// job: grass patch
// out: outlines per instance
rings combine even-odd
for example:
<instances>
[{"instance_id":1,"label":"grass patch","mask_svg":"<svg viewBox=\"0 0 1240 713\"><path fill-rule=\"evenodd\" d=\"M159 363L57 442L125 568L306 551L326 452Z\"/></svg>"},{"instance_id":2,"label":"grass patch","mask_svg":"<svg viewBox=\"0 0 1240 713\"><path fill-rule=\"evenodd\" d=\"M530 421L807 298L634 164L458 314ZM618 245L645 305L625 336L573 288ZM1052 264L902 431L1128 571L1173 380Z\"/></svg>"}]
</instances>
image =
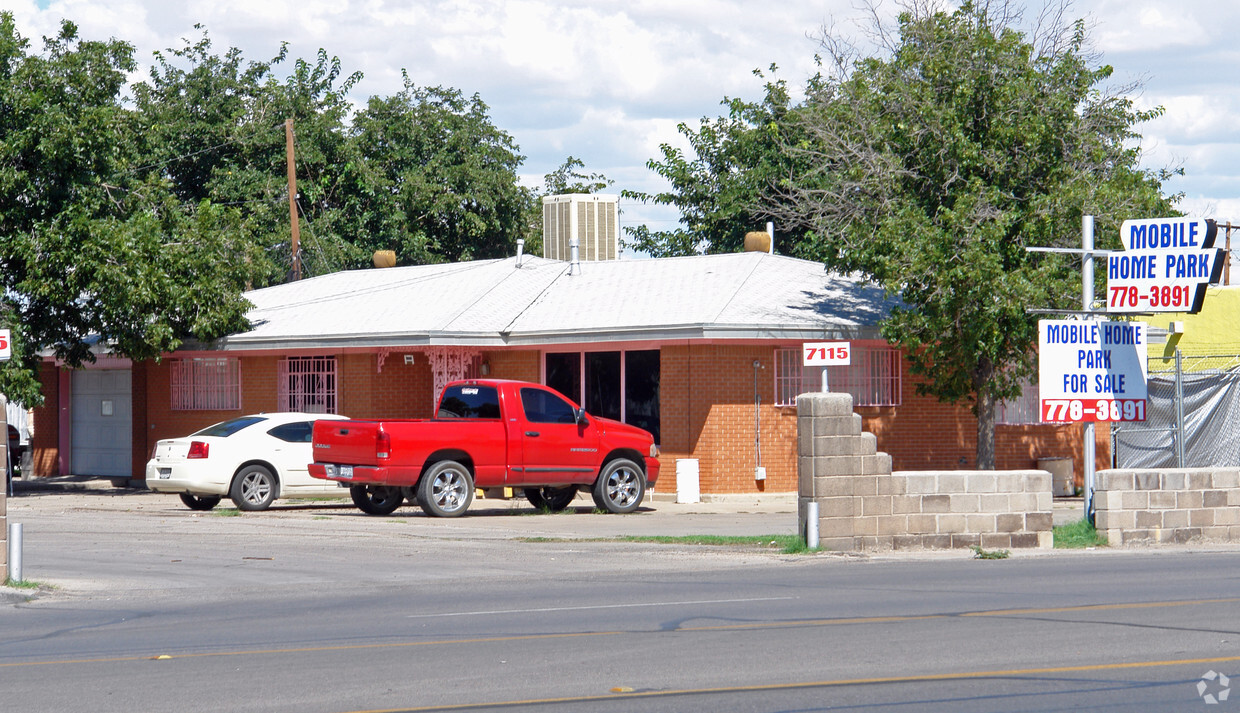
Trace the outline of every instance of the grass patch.
<instances>
[{"instance_id":1,"label":"grass patch","mask_svg":"<svg viewBox=\"0 0 1240 713\"><path fill-rule=\"evenodd\" d=\"M722 536L710 535L689 535L687 536L626 536L619 539L628 542L650 542L662 544L682 544L714 546L750 547L768 549L776 549L785 554L797 554L817 551L821 548L813 549L808 548L804 539L797 535Z\"/></svg>"},{"instance_id":2,"label":"grass patch","mask_svg":"<svg viewBox=\"0 0 1240 713\"><path fill-rule=\"evenodd\" d=\"M12 588L23 589L37 589L41 586L38 582L27 580L21 580L19 581L6 578L4 582L4 586Z\"/></svg>"},{"instance_id":3,"label":"grass patch","mask_svg":"<svg viewBox=\"0 0 1240 713\"><path fill-rule=\"evenodd\" d=\"M1011 554L1009 550L986 550L979 546L969 546L974 553L974 559L1007 559Z\"/></svg>"},{"instance_id":4,"label":"grass patch","mask_svg":"<svg viewBox=\"0 0 1240 713\"><path fill-rule=\"evenodd\" d=\"M1078 549L1107 546L1108 542L1105 536L1099 533L1094 526L1087 519L1083 518L1081 520L1065 525L1053 527L1053 540L1055 548L1068 549Z\"/></svg>"},{"instance_id":5,"label":"grass patch","mask_svg":"<svg viewBox=\"0 0 1240 713\"><path fill-rule=\"evenodd\" d=\"M241 511L236 508L218 508L210 511L212 515L219 517L236 517L241 515Z\"/></svg>"},{"instance_id":6,"label":"grass patch","mask_svg":"<svg viewBox=\"0 0 1240 713\"><path fill-rule=\"evenodd\" d=\"M619 541L623 542L715 546L746 547L775 550L783 554L799 554L819 552L822 548L809 548L802 537L795 535L724 536L708 535L666 536L635 536L578 538L535 536L515 538L520 542L535 543L590 542Z\"/></svg>"}]
</instances>

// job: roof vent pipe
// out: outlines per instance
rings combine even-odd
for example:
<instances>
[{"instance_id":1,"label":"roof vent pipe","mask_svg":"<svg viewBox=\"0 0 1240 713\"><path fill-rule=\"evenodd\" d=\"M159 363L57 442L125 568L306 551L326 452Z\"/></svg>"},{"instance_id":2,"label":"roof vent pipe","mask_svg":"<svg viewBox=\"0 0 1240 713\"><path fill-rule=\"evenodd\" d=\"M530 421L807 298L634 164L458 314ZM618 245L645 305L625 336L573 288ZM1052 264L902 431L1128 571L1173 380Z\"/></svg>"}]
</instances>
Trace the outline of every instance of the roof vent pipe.
<instances>
[{"instance_id":1,"label":"roof vent pipe","mask_svg":"<svg viewBox=\"0 0 1240 713\"><path fill-rule=\"evenodd\" d=\"M770 241L768 252L773 255L775 238L774 233L774 226L773 222L767 221L766 228Z\"/></svg>"},{"instance_id":2,"label":"roof vent pipe","mask_svg":"<svg viewBox=\"0 0 1240 713\"><path fill-rule=\"evenodd\" d=\"M578 238L574 237L570 241L570 275L580 275L581 269L579 259L579 242Z\"/></svg>"},{"instance_id":3,"label":"roof vent pipe","mask_svg":"<svg viewBox=\"0 0 1240 713\"><path fill-rule=\"evenodd\" d=\"M524 239L517 239L516 244L516 255L515 268L522 268L522 261L524 245Z\"/></svg>"}]
</instances>

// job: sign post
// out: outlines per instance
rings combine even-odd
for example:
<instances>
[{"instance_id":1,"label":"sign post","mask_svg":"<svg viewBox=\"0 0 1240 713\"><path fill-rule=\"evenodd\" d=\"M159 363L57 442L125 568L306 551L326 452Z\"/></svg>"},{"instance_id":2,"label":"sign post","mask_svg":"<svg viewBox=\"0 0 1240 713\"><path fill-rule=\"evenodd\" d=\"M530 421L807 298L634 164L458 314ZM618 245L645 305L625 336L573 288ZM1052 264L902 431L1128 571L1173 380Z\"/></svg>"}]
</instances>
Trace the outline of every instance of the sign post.
<instances>
[{"instance_id":1,"label":"sign post","mask_svg":"<svg viewBox=\"0 0 1240 713\"><path fill-rule=\"evenodd\" d=\"M846 342L819 342L815 343L803 343L803 366L823 366L821 388L822 393L829 392L828 373L827 366L845 366L850 365L851 352L850 343Z\"/></svg>"}]
</instances>

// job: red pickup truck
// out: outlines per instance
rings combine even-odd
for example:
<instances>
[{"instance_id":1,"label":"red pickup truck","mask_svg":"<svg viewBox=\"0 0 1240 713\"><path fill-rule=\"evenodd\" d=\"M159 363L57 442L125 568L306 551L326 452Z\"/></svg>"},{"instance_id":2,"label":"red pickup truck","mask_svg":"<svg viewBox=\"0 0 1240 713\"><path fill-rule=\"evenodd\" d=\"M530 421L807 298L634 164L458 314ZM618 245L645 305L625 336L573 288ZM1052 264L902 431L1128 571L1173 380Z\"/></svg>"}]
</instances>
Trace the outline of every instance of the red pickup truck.
<instances>
[{"instance_id":1,"label":"red pickup truck","mask_svg":"<svg viewBox=\"0 0 1240 713\"><path fill-rule=\"evenodd\" d=\"M614 513L630 513L640 505L647 487L655 484L659 471L658 450L649 432L621 422L591 416L551 388L527 382L490 379L451 382L445 387L434 419L378 420L319 420L312 431L314 462L309 467L310 475L350 486L353 502L367 514L386 515L396 510L408 495L414 496L422 509L431 516L450 517L462 515L472 502L475 488L508 487L520 489L533 506L556 511L566 508L579 490L589 489L598 508Z\"/></svg>"}]
</instances>

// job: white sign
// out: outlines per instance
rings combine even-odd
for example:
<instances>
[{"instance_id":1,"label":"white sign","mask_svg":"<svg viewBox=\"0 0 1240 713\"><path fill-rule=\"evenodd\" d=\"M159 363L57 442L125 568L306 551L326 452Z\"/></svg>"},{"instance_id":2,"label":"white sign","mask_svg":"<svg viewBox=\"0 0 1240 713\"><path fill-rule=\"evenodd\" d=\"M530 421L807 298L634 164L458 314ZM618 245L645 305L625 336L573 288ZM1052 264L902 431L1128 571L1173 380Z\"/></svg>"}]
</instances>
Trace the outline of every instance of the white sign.
<instances>
[{"instance_id":1,"label":"white sign","mask_svg":"<svg viewBox=\"0 0 1240 713\"><path fill-rule=\"evenodd\" d=\"M818 343L803 343L803 366L843 366L850 365L851 350L849 342L820 342Z\"/></svg>"},{"instance_id":2,"label":"white sign","mask_svg":"<svg viewBox=\"0 0 1240 713\"><path fill-rule=\"evenodd\" d=\"M1213 247L1217 231L1214 221L1179 218L1163 218L1125 221L1121 228L1121 240L1125 251L1110 254L1107 258L1107 313L1199 312L1204 300L1206 285L1220 281L1223 264L1223 249Z\"/></svg>"},{"instance_id":3,"label":"white sign","mask_svg":"<svg viewBox=\"0 0 1240 713\"><path fill-rule=\"evenodd\" d=\"M0 361L5 361L10 360L12 355L11 338L11 333L9 329L0 329Z\"/></svg>"},{"instance_id":4,"label":"white sign","mask_svg":"<svg viewBox=\"0 0 1240 713\"><path fill-rule=\"evenodd\" d=\"M1039 320L1039 385L1042 422L1111 421L1145 421L1147 395L1146 324L1138 322Z\"/></svg>"}]
</instances>

